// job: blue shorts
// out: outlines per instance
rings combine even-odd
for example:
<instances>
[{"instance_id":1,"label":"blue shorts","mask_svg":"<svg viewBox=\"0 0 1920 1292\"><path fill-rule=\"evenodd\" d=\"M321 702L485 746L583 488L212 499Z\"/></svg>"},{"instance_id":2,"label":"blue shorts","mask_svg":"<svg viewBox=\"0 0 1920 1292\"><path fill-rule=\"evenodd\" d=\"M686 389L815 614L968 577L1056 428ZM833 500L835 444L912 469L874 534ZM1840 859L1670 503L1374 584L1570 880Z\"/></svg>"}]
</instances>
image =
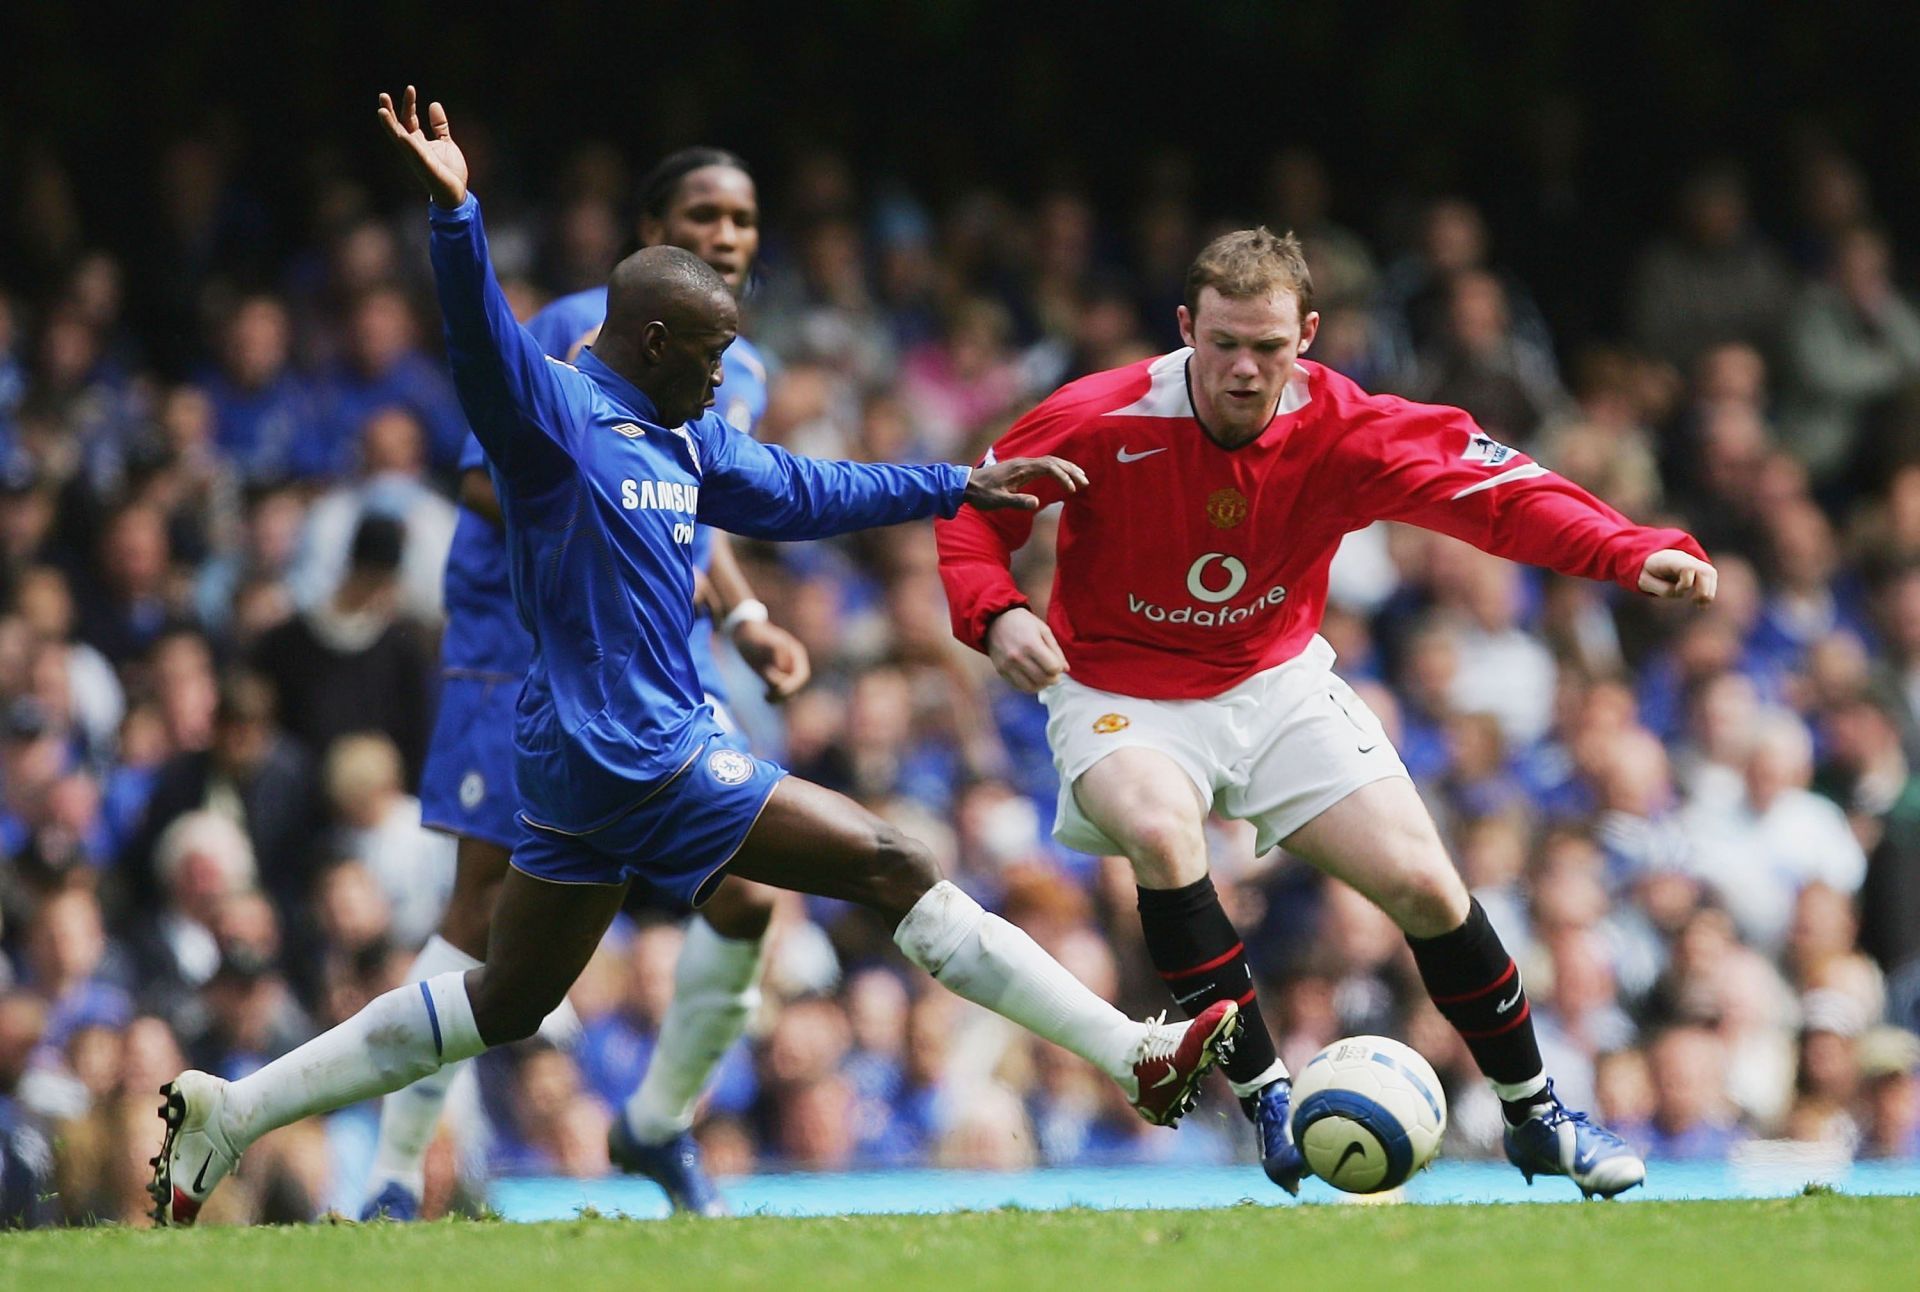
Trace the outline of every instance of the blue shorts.
<instances>
[{"instance_id":1,"label":"blue shorts","mask_svg":"<svg viewBox=\"0 0 1920 1292\"><path fill-rule=\"evenodd\" d=\"M519 805L514 776L514 727L519 681L511 678L456 672L443 675L437 717L422 775L421 794L423 825L458 836L476 838L509 849L518 844L524 833L517 817Z\"/></svg>"},{"instance_id":2,"label":"blue shorts","mask_svg":"<svg viewBox=\"0 0 1920 1292\"><path fill-rule=\"evenodd\" d=\"M615 884L632 880L657 902L693 908L707 901L787 770L750 754L742 737L715 733L680 772L612 822L586 834L570 834L520 818L524 829L512 857L512 865L535 878L562 883Z\"/></svg>"}]
</instances>

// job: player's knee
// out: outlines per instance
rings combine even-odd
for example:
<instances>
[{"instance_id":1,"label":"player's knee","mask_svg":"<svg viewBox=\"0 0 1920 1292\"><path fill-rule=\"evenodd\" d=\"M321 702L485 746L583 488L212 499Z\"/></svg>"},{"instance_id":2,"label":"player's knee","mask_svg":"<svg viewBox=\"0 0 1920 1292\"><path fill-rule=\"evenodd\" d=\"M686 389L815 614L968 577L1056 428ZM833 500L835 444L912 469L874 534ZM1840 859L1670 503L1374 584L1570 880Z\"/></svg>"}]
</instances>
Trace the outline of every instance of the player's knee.
<instances>
[{"instance_id":1,"label":"player's knee","mask_svg":"<svg viewBox=\"0 0 1920 1292\"><path fill-rule=\"evenodd\" d=\"M559 999L549 999L547 993L528 989L526 985L505 980L498 974L491 974L483 967L476 981L470 977L470 1002L479 1036L490 1047L513 1043L534 1036L545 1018L559 1003Z\"/></svg>"},{"instance_id":2,"label":"player's knee","mask_svg":"<svg viewBox=\"0 0 1920 1292\"><path fill-rule=\"evenodd\" d=\"M1195 822L1173 812L1148 811L1129 821L1126 841L1128 854L1138 879L1149 887L1164 888L1177 887L1196 882L1207 873L1207 860L1204 835Z\"/></svg>"},{"instance_id":3,"label":"player's knee","mask_svg":"<svg viewBox=\"0 0 1920 1292\"><path fill-rule=\"evenodd\" d=\"M1458 928L1466 918L1469 908L1469 899L1465 886L1444 855L1424 856L1399 870L1391 891L1391 906L1388 912L1406 933L1415 937L1436 937Z\"/></svg>"}]
</instances>

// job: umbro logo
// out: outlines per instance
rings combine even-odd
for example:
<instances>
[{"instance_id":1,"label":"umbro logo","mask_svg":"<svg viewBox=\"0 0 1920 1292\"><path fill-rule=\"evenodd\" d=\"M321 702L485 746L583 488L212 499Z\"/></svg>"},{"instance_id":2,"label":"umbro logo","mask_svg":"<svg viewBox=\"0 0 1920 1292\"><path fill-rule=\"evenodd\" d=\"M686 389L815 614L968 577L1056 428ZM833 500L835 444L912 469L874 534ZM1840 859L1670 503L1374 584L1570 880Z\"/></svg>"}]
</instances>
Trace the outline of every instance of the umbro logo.
<instances>
[{"instance_id":1,"label":"umbro logo","mask_svg":"<svg viewBox=\"0 0 1920 1292\"><path fill-rule=\"evenodd\" d=\"M1135 453L1131 453L1122 445L1117 454L1117 461L1121 463L1130 463L1167 450L1164 446Z\"/></svg>"},{"instance_id":2,"label":"umbro logo","mask_svg":"<svg viewBox=\"0 0 1920 1292\"><path fill-rule=\"evenodd\" d=\"M629 438L638 438L645 434L644 428L636 424L629 422L615 425L612 429L623 436Z\"/></svg>"}]
</instances>

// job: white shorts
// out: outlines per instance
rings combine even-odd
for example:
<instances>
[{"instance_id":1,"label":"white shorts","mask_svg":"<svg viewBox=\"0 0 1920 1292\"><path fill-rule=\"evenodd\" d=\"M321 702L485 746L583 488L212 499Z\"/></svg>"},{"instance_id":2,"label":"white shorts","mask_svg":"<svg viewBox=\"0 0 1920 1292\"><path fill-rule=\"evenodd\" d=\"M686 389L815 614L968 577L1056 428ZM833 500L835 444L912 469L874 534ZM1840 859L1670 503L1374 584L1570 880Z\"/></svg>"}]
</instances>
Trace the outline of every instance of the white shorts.
<instances>
[{"instance_id":1,"label":"white shorts","mask_svg":"<svg viewBox=\"0 0 1920 1292\"><path fill-rule=\"evenodd\" d=\"M1072 788L1077 779L1105 756L1123 747L1149 748L1170 757L1189 775L1207 809L1256 826L1256 854L1264 853L1355 790L1378 780L1409 775L1379 720L1346 683L1331 671L1335 652L1317 635L1303 653L1214 697L1192 700L1148 700L1097 690L1067 678L1040 692L1050 714L1047 733L1060 781L1054 838L1066 847L1098 855L1120 855L1120 845L1082 815Z\"/></svg>"}]
</instances>

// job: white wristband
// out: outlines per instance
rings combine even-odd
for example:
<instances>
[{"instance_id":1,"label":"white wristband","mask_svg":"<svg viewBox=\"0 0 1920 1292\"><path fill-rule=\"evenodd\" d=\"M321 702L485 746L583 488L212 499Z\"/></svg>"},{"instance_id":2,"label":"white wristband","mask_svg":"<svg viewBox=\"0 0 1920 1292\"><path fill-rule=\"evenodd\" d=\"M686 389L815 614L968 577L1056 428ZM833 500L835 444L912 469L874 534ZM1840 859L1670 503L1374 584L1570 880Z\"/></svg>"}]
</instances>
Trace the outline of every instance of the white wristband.
<instances>
[{"instance_id":1,"label":"white wristband","mask_svg":"<svg viewBox=\"0 0 1920 1292\"><path fill-rule=\"evenodd\" d=\"M747 623L763 622L769 620L769 610L763 602L755 598L749 598L739 603L724 616L721 625L723 632L731 637L739 627Z\"/></svg>"}]
</instances>

